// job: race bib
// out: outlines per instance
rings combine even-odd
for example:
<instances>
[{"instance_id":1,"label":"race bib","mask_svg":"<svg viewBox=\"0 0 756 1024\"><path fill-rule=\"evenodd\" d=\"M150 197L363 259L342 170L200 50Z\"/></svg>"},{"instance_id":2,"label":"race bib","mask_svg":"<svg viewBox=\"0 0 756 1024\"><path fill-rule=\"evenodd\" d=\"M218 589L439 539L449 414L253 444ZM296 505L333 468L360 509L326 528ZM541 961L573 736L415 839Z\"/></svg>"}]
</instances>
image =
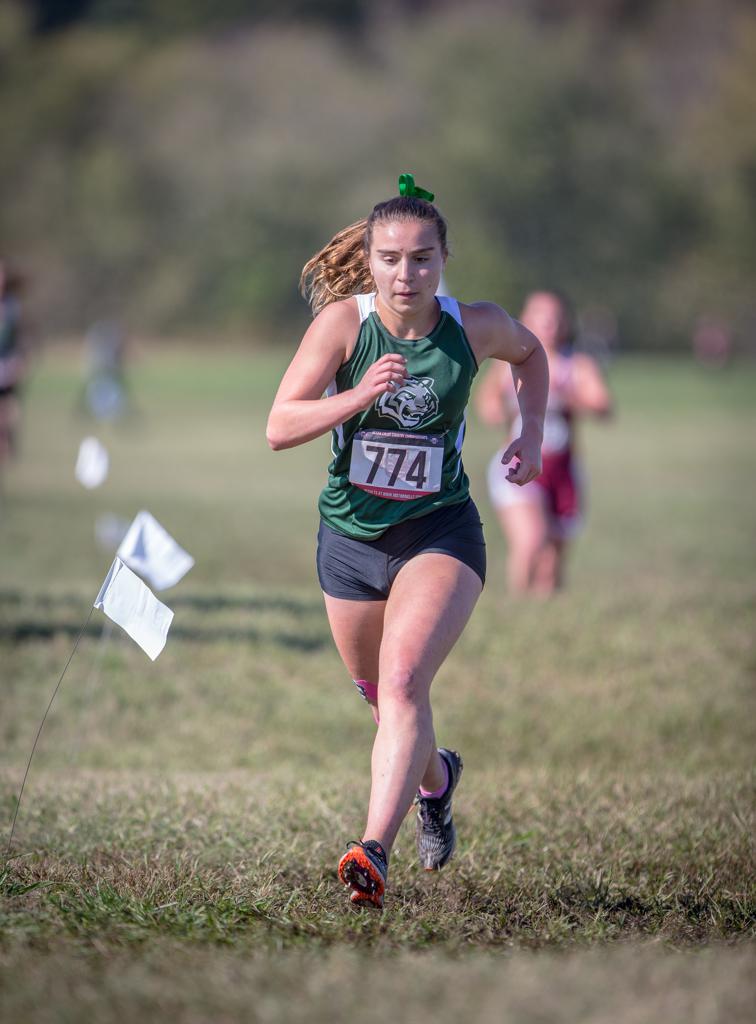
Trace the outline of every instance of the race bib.
<instances>
[{"instance_id":1,"label":"race bib","mask_svg":"<svg viewBox=\"0 0 756 1024\"><path fill-rule=\"evenodd\" d=\"M438 435L376 430L358 431L353 438L349 480L353 485L379 497L402 501L415 499L440 491L444 450L443 437Z\"/></svg>"}]
</instances>

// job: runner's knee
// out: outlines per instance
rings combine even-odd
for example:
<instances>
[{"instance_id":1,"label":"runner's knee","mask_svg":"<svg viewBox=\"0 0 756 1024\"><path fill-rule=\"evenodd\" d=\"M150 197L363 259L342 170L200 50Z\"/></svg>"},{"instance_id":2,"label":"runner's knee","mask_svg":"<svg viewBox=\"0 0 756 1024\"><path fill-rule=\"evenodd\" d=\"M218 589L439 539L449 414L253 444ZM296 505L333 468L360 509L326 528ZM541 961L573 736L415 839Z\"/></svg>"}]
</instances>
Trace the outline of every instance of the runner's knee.
<instances>
[{"instance_id":1,"label":"runner's knee","mask_svg":"<svg viewBox=\"0 0 756 1024\"><path fill-rule=\"evenodd\" d=\"M381 700L383 704L387 699L397 703L416 707L429 703L429 689L424 680L413 666L407 666L397 665L381 676Z\"/></svg>"}]
</instances>

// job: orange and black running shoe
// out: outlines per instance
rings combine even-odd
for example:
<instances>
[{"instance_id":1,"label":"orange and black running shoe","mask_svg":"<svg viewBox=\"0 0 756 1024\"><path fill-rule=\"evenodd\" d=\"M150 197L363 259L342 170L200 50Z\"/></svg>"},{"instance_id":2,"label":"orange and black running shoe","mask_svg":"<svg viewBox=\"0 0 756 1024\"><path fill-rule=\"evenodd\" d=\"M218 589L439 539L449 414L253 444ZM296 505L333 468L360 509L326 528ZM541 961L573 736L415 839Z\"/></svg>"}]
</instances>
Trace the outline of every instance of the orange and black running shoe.
<instances>
[{"instance_id":1,"label":"orange and black running shoe","mask_svg":"<svg viewBox=\"0 0 756 1024\"><path fill-rule=\"evenodd\" d=\"M368 840L364 842L349 842L347 851L342 857L338 866L338 875L341 881L352 889L350 897L353 904L366 905L382 908L388 872L388 866L386 854L381 844L374 840Z\"/></svg>"},{"instance_id":2,"label":"orange and black running shoe","mask_svg":"<svg viewBox=\"0 0 756 1024\"><path fill-rule=\"evenodd\" d=\"M371 895L354 890L350 893L350 903L355 907L359 907L366 906L382 910L384 903L384 896Z\"/></svg>"},{"instance_id":3,"label":"orange and black running shoe","mask_svg":"<svg viewBox=\"0 0 756 1024\"><path fill-rule=\"evenodd\" d=\"M414 801L418 808L416 823L416 846L421 866L425 871L435 871L445 866L452 857L456 846L456 831L452 816L452 796L459 782L463 767L462 759L459 753L445 748L439 748L438 752L446 763L448 769L449 783L445 792L439 798L423 797L418 793Z\"/></svg>"}]
</instances>

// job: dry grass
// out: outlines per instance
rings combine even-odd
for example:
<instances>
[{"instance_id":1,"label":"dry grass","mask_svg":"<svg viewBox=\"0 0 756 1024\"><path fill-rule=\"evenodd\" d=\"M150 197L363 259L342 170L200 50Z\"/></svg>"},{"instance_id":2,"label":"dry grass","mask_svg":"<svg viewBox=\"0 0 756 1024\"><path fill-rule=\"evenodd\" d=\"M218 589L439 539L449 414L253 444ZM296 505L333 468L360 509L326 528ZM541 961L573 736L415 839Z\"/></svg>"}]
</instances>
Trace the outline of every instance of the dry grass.
<instances>
[{"instance_id":1,"label":"dry grass","mask_svg":"<svg viewBox=\"0 0 756 1024\"><path fill-rule=\"evenodd\" d=\"M711 378L659 364L632 364L617 372L623 418L608 431L590 433L594 519L576 554L570 590L548 605L507 603L501 583L501 544L490 524L491 578L470 626L435 683L438 736L463 751L466 768L456 807L461 846L450 870L429 879L414 864L411 820L400 836L384 915L353 913L334 878L341 843L359 834L367 795L371 721L332 649L312 568L314 495L323 469L311 450L288 453L276 463L259 440L263 404L278 366L272 358L259 373L231 360L200 371L163 355L141 377L144 416L137 433L111 433L114 479L99 495L82 494L69 480L81 427L70 418L71 373L52 363L32 388L25 456L10 478L0 534L4 573L0 599L2 678L0 797L8 821L35 726L110 559L90 539L95 513L150 508L198 558L191 576L166 598L177 613L168 648L154 665L118 633L103 640L99 619L82 642L46 728L21 811L12 860L0 864L0 1016L10 1021L125 1020L312 1021L350 1018L531 1021L745 1020L753 994L753 941L756 922L753 609L751 394L754 372ZM470 433L468 468L478 485L492 439Z\"/></svg>"},{"instance_id":2,"label":"dry grass","mask_svg":"<svg viewBox=\"0 0 756 1024\"><path fill-rule=\"evenodd\" d=\"M49 778L35 795L22 836L25 854L11 862L2 881L10 900L2 921L7 931L53 940L62 932L86 946L94 938L118 948L173 936L209 943L253 942L258 949L367 944L372 948L433 949L457 953L469 948L549 947L651 937L681 946L753 936L756 893L753 882L753 784L736 776L693 782L670 776L605 780L589 774L558 784L546 774L521 773L503 785L492 774L480 773L459 799L458 824L464 841L452 869L435 878L422 874L415 862L410 820L402 832L393 861L390 899L384 916L351 913L334 875L338 842L358 828L359 806L345 813L345 791L320 774L293 789L279 779L242 773L231 779L225 776L174 777L160 785L150 778L93 775L64 786Z\"/></svg>"}]
</instances>

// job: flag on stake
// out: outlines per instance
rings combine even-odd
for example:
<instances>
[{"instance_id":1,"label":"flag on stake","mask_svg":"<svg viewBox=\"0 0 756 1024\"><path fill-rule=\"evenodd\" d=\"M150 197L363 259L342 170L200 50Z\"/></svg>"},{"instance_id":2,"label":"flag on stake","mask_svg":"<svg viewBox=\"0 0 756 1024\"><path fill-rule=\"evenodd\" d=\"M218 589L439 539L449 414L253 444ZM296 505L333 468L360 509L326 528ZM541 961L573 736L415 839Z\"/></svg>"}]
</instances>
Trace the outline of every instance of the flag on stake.
<instances>
[{"instance_id":1,"label":"flag on stake","mask_svg":"<svg viewBox=\"0 0 756 1024\"><path fill-rule=\"evenodd\" d=\"M174 612L157 599L146 585L116 556L103 583L95 602L77 636L74 646L53 692L39 726L26 767L14 813L5 857L10 856L17 819L32 761L46 720L65 675L92 616L94 608L102 609L109 618L124 629L154 661L164 648Z\"/></svg>"},{"instance_id":2,"label":"flag on stake","mask_svg":"<svg viewBox=\"0 0 756 1024\"><path fill-rule=\"evenodd\" d=\"M107 478L109 466L109 457L106 449L97 438L91 436L83 439L80 446L75 467L75 475L78 481L87 489L94 489L100 486Z\"/></svg>"},{"instance_id":3,"label":"flag on stake","mask_svg":"<svg viewBox=\"0 0 756 1024\"><path fill-rule=\"evenodd\" d=\"M113 621L124 629L154 662L165 646L168 631L173 618L173 611L159 601L145 584L116 556L93 606L102 610Z\"/></svg>"},{"instance_id":4,"label":"flag on stake","mask_svg":"<svg viewBox=\"0 0 756 1024\"><path fill-rule=\"evenodd\" d=\"M156 590L163 590L175 585L194 566L194 559L186 552L149 512L143 510L138 513L117 550L117 556L133 570L149 580Z\"/></svg>"}]
</instances>

